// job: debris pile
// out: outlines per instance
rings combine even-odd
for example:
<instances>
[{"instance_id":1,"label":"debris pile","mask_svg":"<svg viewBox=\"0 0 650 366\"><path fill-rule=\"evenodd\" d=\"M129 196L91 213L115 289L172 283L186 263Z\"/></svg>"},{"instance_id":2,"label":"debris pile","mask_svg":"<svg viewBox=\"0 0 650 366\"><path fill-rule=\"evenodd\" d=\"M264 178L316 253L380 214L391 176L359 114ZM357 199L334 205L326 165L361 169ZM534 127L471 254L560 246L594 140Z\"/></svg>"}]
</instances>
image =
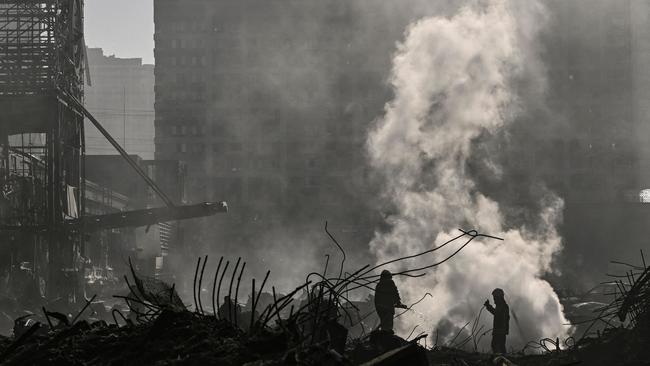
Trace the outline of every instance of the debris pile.
<instances>
[{"instance_id":1,"label":"debris pile","mask_svg":"<svg viewBox=\"0 0 650 366\"><path fill-rule=\"evenodd\" d=\"M43 315L24 316L15 320L13 337L0 337L0 363L8 365L96 365L147 364L168 365L183 364L254 365L424 365L482 366L493 365L639 365L650 360L650 327L648 323L650 292L650 268L631 266L631 270L613 282L617 289L610 304L604 305L580 339L545 339L530 343L521 351L505 355L489 355L464 346L475 339L453 341L446 346L436 344L426 347L427 334L417 334L409 341L396 336L392 332L368 328L364 321L368 316L357 301L350 301L347 296L353 289L368 288L378 280L376 270L384 265L365 266L343 276L343 262L337 276L327 276L327 267L322 273L310 272L304 283L285 295L278 295L274 287L265 293L269 271L259 286L252 278L249 303L242 307L237 300L246 263L238 259L232 268L229 260L220 259L211 284L212 295L208 302L201 296L208 256L198 259L195 271L193 310L188 310L173 286L153 278L139 275L131 266L131 279L124 277L130 294L116 297L124 301L125 309L114 307L110 313L111 321L88 316L94 297L73 317L43 308ZM398 272L418 277L426 267ZM608 324L604 331L589 332L596 323ZM468 242L480 234L473 232L463 232ZM484 333L473 324L471 333L476 337ZM361 335L352 335L349 330L359 327Z\"/></svg>"},{"instance_id":2,"label":"debris pile","mask_svg":"<svg viewBox=\"0 0 650 366\"><path fill-rule=\"evenodd\" d=\"M176 292L175 288L156 279L138 275L131 264L132 281L124 277L130 293L125 296L114 296L125 301L128 307L127 316L118 308L113 308L111 314L113 321L84 319L81 315L94 298L71 320L65 315L43 308L43 317L18 318L14 330L14 337L0 339L0 361L8 365L53 364L176 364L265 365L282 364L311 365L393 364L397 362L413 365L427 365L426 350L417 343L428 336L423 334L408 342L386 331L367 329L363 322L369 314L362 314L359 306L348 298L349 293L360 288L372 289L380 276L374 272L385 265L424 255L439 248L373 266L367 265L344 274L345 252L325 226L325 230L341 252L343 258L337 275L329 277L326 263L323 273L313 272L307 275L304 283L285 295L278 296L275 287L271 286L271 293L263 297L270 271L258 287L255 278L251 280L250 305L243 310L238 301L240 288L246 264L239 258L231 270L230 261L220 258L212 283L211 301L204 301L202 291L208 257L198 259L194 279L194 311L189 311ZM445 262L481 234L474 231L464 231L452 241L462 238L466 240L459 249L442 261L420 268L406 269L394 274L412 277L424 276L426 270ZM358 325L364 335L360 338L351 338L348 329ZM295 297L301 292L306 296L298 302Z\"/></svg>"},{"instance_id":3,"label":"debris pile","mask_svg":"<svg viewBox=\"0 0 650 366\"><path fill-rule=\"evenodd\" d=\"M285 318L278 316L283 307L291 303L292 296L312 282L308 282L287 295L277 298L273 289L274 302L259 313L254 310L250 313L230 311L226 317L224 312L206 313L196 297L196 311L192 312L184 307L173 287L152 278L140 277L133 271L134 286L127 282L131 292L128 296L121 296L130 307L131 316L124 316L120 310L113 309L114 323L110 324L103 320L91 322L84 319L69 321L65 315L45 310L46 323L25 318L17 319L13 338L1 338L0 343L0 360L7 365L29 365L52 364L78 365L95 364L115 365L120 364L207 364L230 365L351 365L370 360L391 350L391 355L385 355L382 362L399 359L414 365L413 360L419 359L426 366L425 350L414 342L409 343L392 335L379 333L372 337L373 344L365 345L364 352L358 350L346 356L347 329L339 324L334 289L321 284L311 289L309 300ZM266 280L254 298L258 302ZM271 319L277 319L275 325L269 326ZM244 322L249 315L251 320Z\"/></svg>"},{"instance_id":4,"label":"debris pile","mask_svg":"<svg viewBox=\"0 0 650 366\"><path fill-rule=\"evenodd\" d=\"M618 262L612 262L629 268L624 274L610 275L613 280L600 284L607 289L615 288L613 292L606 293L613 298L611 302L594 310L594 316L575 325L587 325L581 333L564 340L547 338L534 342L529 342L521 351L498 357L483 354L467 352L458 349L433 346L435 347L428 352L430 365L449 365L470 366L497 365L542 366L560 366L577 365L606 366L615 365L619 366L650 365L650 327L650 268L646 266L642 255L643 266L639 266ZM604 325L602 329L595 330L599 324Z\"/></svg>"},{"instance_id":5,"label":"debris pile","mask_svg":"<svg viewBox=\"0 0 650 366\"><path fill-rule=\"evenodd\" d=\"M0 344L0 358L8 365L64 364L69 365L102 364L211 364L228 365L261 364L262 359L268 364L290 364L307 360L312 364L346 364L343 357L331 351L321 343L300 346L292 339L293 333L282 327L261 327L261 316L255 319L256 325L247 332L238 327L235 319L220 318L214 314L207 314L200 310L193 312L186 310L173 288L152 278L140 277L133 272L134 286L129 285L132 293L124 297L133 316L124 316L120 310L114 309L115 322L111 325L102 320L91 322L84 320L69 322L64 315L46 311L47 324L36 321L17 320L13 339L3 338Z\"/></svg>"}]
</instances>

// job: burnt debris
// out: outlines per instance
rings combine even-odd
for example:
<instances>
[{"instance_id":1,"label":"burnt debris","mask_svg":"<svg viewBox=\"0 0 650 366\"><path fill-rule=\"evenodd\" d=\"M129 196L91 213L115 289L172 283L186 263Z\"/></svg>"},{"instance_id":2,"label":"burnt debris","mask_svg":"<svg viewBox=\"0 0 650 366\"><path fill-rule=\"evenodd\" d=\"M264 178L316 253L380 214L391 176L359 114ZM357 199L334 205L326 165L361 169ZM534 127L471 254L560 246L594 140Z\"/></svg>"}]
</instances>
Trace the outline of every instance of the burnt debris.
<instances>
[{"instance_id":1,"label":"burnt debris","mask_svg":"<svg viewBox=\"0 0 650 366\"><path fill-rule=\"evenodd\" d=\"M648 299L649 267L626 264L627 272L602 285L614 289L610 303L597 309L580 338L556 339L547 338L527 344L524 349L496 355L477 352L477 343L492 330L478 325L485 306L480 309L475 320L466 324L451 341L439 345L437 336L417 331L417 325L406 340L378 327L371 296L365 301L350 301L350 289L368 288L381 279L374 273L385 265L364 266L338 277L329 277L326 271L308 273L304 282L286 294L279 294L274 286L268 286L270 270L261 282L252 278L247 304L239 300L246 263L239 257L231 268L230 261L221 256L217 264L208 299L201 292L209 260L207 256L196 261L193 304L186 306L176 292L175 286L141 274L131 264L131 278L124 276L129 295L115 295L124 305L102 313L94 295L72 314L42 308L42 314L29 314L15 318L13 337L0 337L0 360L7 365L64 364L68 365L171 364L268 365L452 365L460 366L501 365L638 365L650 358L646 345L650 339ZM464 238L466 245L481 234L470 230L453 240ZM431 294L426 294L392 317L397 319ZM417 278L426 273L405 269L394 273ZM591 332L598 323L607 325L603 331ZM421 255L417 254L388 262L402 261Z\"/></svg>"},{"instance_id":2,"label":"burnt debris","mask_svg":"<svg viewBox=\"0 0 650 366\"><path fill-rule=\"evenodd\" d=\"M84 314L94 301L94 296L72 317L43 309L43 316L30 315L17 320L13 338L3 338L0 344L1 360L7 365L50 364L147 364L159 362L172 363L240 365L245 364L348 365L366 363L374 365L394 364L399 361L414 365L427 365L427 349L420 344L428 335L421 333L408 342L389 331L371 329L364 322L372 313L362 313L361 303L349 300L350 293L356 289L369 288L380 280L374 273L386 265L421 256L431 251L392 260L373 267L367 265L344 274L345 250L330 236L343 254L338 277L329 277L326 271L308 273L304 282L285 295L278 294L274 286L266 293L270 270L260 284L253 277L248 304L240 306L239 294L246 262L238 258L232 270L228 272L230 261L223 257L219 259L213 280L211 298L204 302L202 291L208 260L207 256L197 260L194 279L194 304L190 308L183 304L174 287L155 278L138 274L131 263L131 278L123 277L130 293L113 297L124 301L125 309L113 308L110 314L111 322ZM422 277L425 269L436 267L435 263L422 268L406 268L394 274L410 277ZM464 239L463 247L481 234L470 230L451 240ZM361 324L362 336L352 336L348 329ZM224 302L218 300L224 293ZM424 299L409 306L406 311Z\"/></svg>"}]
</instances>

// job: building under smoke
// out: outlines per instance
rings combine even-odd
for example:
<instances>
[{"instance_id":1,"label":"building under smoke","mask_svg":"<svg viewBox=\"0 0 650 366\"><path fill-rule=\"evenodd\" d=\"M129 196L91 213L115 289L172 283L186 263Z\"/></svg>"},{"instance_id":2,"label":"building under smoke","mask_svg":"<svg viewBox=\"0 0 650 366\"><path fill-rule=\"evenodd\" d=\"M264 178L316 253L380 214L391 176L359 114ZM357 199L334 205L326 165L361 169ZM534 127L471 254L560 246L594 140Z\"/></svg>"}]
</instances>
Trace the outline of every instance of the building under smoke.
<instances>
[{"instance_id":1,"label":"building under smoke","mask_svg":"<svg viewBox=\"0 0 650 366\"><path fill-rule=\"evenodd\" d=\"M567 279L574 284L581 280L596 281L609 260L633 257L646 244L648 209L639 204L639 191L650 184L648 173L648 95L650 88L647 65L650 60L647 20L650 9L645 1L591 1L575 0L570 1L545 1L549 16L547 29L542 31L542 58L548 81L546 98L539 101L525 101L532 107L500 143L505 175L501 178L507 185L494 190L499 201L513 203L511 214L516 216L537 203L541 182L557 193L565 201L564 222L561 229L564 241L564 250L559 263Z\"/></svg>"},{"instance_id":2,"label":"building under smoke","mask_svg":"<svg viewBox=\"0 0 650 366\"><path fill-rule=\"evenodd\" d=\"M392 210L376 199L377 183L370 179L363 145L372 120L380 115L391 94L386 84L390 69L390 58L408 23L429 14L453 12L455 6L412 1L412 10L397 10L388 2L347 2L189 1L181 2L159 0L155 2L156 56L156 156L187 161L190 200L230 198L231 215L217 227L211 222L195 232L194 242L218 242L219 251L241 245L252 249L262 232L267 236L281 227L286 239L305 239L288 233L293 227L295 232L316 231L325 219L331 218L345 231L359 233L343 240L363 250L378 221L372 212ZM582 1L544 1L549 26L542 30L538 58L547 74L547 90L543 98L524 100L527 110L500 138L475 145L501 163L503 175L497 179L470 161L479 184L505 208L505 214L525 223L538 205L545 185L565 200L563 234L565 245L562 265L594 277L607 259L622 254L614 243L624 237L631 254L642 244L644 209L630 202L630 194L647 185L645 149L645 98L650 89L644 61L648 58L643 14L648 14L642 2ZM519 91L523 99L535 95L523 85Z\"/></svg>"},{"instance_id":3,"label":"building under smoke","mask_svg":"<svg viewBox=\"0 0 650 366\"><path fill-rule=\"evenodd\" d=\"M319 240L324 241L323 224L326 219L344 242L365 249L377 221L369 208L375 190L369 182L365 160L365 141L367 124L380 112L387 93L384 78L393 45L390 41L374 49L360 35L369 35L369 26L358 23L359 9L354 4L335 1L301 2L233 1L156 1L155 5L156 107L156 158L161 159L179 159L187 162L189 200L228 198L230 210L227 218L203 223L199 230L190 231L188 240L195 243L195 250L186 254L236 251L249 257L256 249L274 251L275 244L310 247L304 270L313 264L314 255L320 266L322 261ZM278 257L289 253L283 248Z\"/></svg>"},{"instance_id":4,"label":"building under smoke","mask_svg":"<svg viewBox=\"0 0 650 366\"><path fill-rule=\"evenodd\" d=\"M105 128L117 139L127 152L138 155L145 159L154 159L154 65L142 65L142 59L138 58L127 59L104 55L102 48L87 48L87 53L90 82L85 88L84 103L91 113L101 120ZM114 147L88 122L85 129L86 150L88 154L116 155Z\"/></svg>"}]
</instances>

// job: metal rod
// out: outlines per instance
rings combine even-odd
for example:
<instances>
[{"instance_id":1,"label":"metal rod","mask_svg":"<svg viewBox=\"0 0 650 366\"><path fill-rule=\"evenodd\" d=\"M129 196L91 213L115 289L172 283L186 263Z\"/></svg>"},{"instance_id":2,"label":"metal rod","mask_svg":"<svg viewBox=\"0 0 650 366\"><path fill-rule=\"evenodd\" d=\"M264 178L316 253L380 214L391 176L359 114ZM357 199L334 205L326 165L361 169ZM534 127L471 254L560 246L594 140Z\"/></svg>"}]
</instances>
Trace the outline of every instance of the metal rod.
<instances>
[{"instance_id":1,"label":"metal rod","mask_svg":"<svg viewBox=\"0 0 650 366\"><path fill-rule=\"evenodd\" d=\"M221 257L216 270L215 273L213 284L212 293L212 303L213 313L216 319L217 315L217 310L215 303L215 293L216 289L217 279L221 266L224 257L222 255Z\"/></svg>"},{"instance_id":2,"label":"metal rod","mask_svg":"<svg viewBox=\"0 0 650 366\"><path fill-rule=\"evenodd\" d=\"M229 320L231 323L233 322L232 317L232 312L233 310L236 311L236 308L237 304L235 302L235 309L231 310L232 300L231 296L232 294L232 287L241 259L241 257L239 257L234 268L231 276L231 280L230 282L228 295L229 301L228 306ZM236 315L235 313L235 317L236 319Z\"/></svg>"},{"instance_id":3,"label":"metal rod","mask_svg":"<svg viewBox=\"0 0 650 366\"><path fill-rule=\"evenodd\" d=\"M206 255L203 263L198 284L198 291L197 293L198 303L201 314L204 314L203 306L202 305L201 296L202 282L204 274L206 264L208 259L208 255Z\"/></svg>"},{"instance_id":4,"label":"metal rod","mask_svg":"<svg viewBox=\"0 0 650 366\"><path fill-rule=\"evenodd\" d=\"M223 271L220 277L220 278L217 289L217 309L219 306L219 300L221 285L226 272L230 262L228 261L227 261ZM214 313L217 314L218 314L218 310ZM218 319L219 318L222 316L218 315Z\"/></svg>"},{"instance_id":5,"label":"metal rod","mask_svg":"<svg viewBox=\"0 0 650 366\"><path fill-rule=\"evenodd\" d=\"M193 282L193 296L195 311L198 312L198 303L196 293L196 289L198 273L201 261L201 257L198 257L197 260Z\"/></svg>"},{"instance_id":6,"label":"metal rod","mask_svg":"<svg viewBox=\"0 0 650 366\"><path fill-rule=\"evenodd\" d=\"M137 173L137 174L141 176L145 181L154 191L168 207L175 207L172 201L142 169L128 154L110 134L90 112L85 107L82 103L73 96L58 88L59 93L66 99L74 104L82 113L108 141Z\"/></svg>"},{"instance_id":7,"label":"metal rod","mask_svg":"<svg viewBox=\"0 0 650 366\"><path fill-rule=\"evenodd\" d=\"M81 310L75 317L71 322L71 325L75 323L75 322L86 309L92 302L96 297L97 296L95 293L91 299L87 301L85 305Z\"/></svg>"},{"instance_id":8,"label":"metal rod","mask_svg":"<svg viewBox=\"0 0 650 366\"><path fill-rule=\"evenodd\" d=\"M235 311L237 311L238 298L238 294L242 276L246 265L246 262L244 262L240 271L240 273L238 277L237 282L235 294ZM235 316L235 327L239 326L238 325L238 318L239 317Z\"/></svg>"}]
</instances>

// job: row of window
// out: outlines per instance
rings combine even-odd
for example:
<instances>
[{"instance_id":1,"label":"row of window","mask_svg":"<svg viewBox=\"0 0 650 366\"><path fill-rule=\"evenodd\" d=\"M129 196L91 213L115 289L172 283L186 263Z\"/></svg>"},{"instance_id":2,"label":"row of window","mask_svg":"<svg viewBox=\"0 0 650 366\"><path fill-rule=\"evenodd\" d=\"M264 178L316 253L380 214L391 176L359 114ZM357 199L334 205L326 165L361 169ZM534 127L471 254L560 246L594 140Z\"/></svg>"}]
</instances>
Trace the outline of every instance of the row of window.
<instances>
[{"instance_id":1,"label":"row of window","mask_svg":"<svg viewBox=\"0 0 650 366\"><path fill-rule=\"evenodd\" d=\"M212 144L212 152L220 154L231 153L241 153L244 149L244 145L239 142L228 142L224 143L218 143ZM205 152L209 144L199 143L188 144L186 143L179 143L175 145L177 153L201 153ZM278 143L274 143L267 148L258 147L256 151L260 154L279 154L282 152L281 148L282 144Z\"/></svg>"},{"instance_id":2,"label":"row of window","mask_svg":"<svg viewBox=\"0 0 650 366\"><path fill-rule=\"evenodd\" d=\"M234 122L226 124L222 123L213 123L209 129L203 124L185 124L166 126L158 126L157 130L159 135L164 135L167 133L172 136L206 136L210 134L213 136L231 136L235 134L234 131L240 129L244 121L237 123ZM283 128L283 127L279 120L275 119L271 119L255 123L246 123L246 127L253 129L266 135L270 134Z\"/></svg>"},{"instance_id":3,"label":"row of window","mask_svg":"<svg viewBox=\"0 0 650 366\"><path fill-rule=\"evenodd\" d=\"M156 99L161 100L170 99L174 101L205 102L208 98L208 93L203 89L172 89L167 92L160 92L160 88L156 88Z\"/></svg>"},{"instance_id":4,"label":"row of window","mask_svg":"<svg viewBox=\"0 0 650 366\"><path fill-rule=\"evenodd\" d=\"M212 144L212 152L218 154L229 154L233 153L237 154L243 152L243 143L231 142L230 143L216 144ZM210 145L201 143L190 144L184 143L177 143L175 151L178 153L204 153ZM268 149L265 151L260 151L248 154L253 158L257 159L262 158L266 158L270 155L280 155L283 151L279 149ZM235 160L242 161L241 156L231 156L231 160Z\"/></svg>"},{"instance_id":5,"label":"row of window","mask_svg":"<svg viewBox=\"0 0 650 366\"><path fill-rule=\"evenodd\" d=\"M204 125L172 125L170 131L172 136L183 136L190 135L195 136L202 135L202 136L206 134L206 129Z\"/></svg>"},{"instance_id":6,"label":"row of window","mask_svg":"<svg viewBox=\"0 0 650 366\"><path fill-rule=\"evenodd\" d=\"M208 66L208 57L204 55L202 56L190 56L184 55L176 57L174 56L163 58L172 66L204 66L202 67Z\"/></svg>"},{"instance_id":7,"label":"row of window","mask_svg":"<svg viewBox=\"0 0 650 366\"><path fill-rule=\"evenodd\" d=\"M197 20L196 18L191 21L163 21L159 20L155 22L156 31L161 31L161 25L165 25L166 30L173 32L204 32L213 30L214 27L212 26L211 22L206 21L202 22Z\"/></svg>"},{"instance_id":8,"label":"row of window","mask_svg":"<svg viewBox=\"0 0 650 366\"><path fill-rule=\"evenodd\" d=\"M207 46L207 40L204 38L194 38L192 39L172 39L170 42L170 47L173 49L205 49Z\"/></svg>"}]
</instances>

